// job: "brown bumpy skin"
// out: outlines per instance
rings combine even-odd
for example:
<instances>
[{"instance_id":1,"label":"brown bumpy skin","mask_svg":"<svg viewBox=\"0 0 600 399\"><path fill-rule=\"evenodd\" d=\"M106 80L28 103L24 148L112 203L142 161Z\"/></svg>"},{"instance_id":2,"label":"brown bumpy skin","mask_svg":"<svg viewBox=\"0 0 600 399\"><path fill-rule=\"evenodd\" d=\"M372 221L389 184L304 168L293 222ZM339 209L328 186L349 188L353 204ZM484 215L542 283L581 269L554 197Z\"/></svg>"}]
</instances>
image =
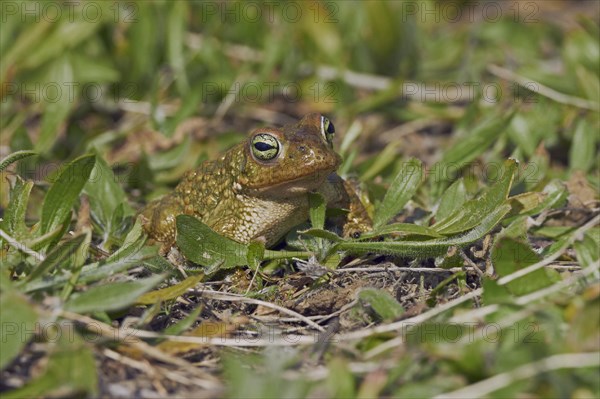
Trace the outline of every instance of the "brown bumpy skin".
<instances>
[{"instance_id":1,"label":"brown bumpy skin","mask_svg":"<svg viewBox=\"0 0 600 399\"><path fill-rule=\"evenodd\" d=\"M349 209L344 229L344 236L355 236L359 233L370 230L372 223L364 207L350 186L334 172L342 160L333 150L325 118L318 114L309 114L295 124L287 125L280 129L267 127L257 129L250 134L247 140L233 147L217 160L204 162L199 168L186 174L173 193L147 205L140 215L145 230L151 238L163 243L165 248L174 245L176 232L175 219L178 214L193 215L217 232L241 243L247 243L253 240L262 240L267 247L275 245L292 227L308 219L308 194L313 191L322 194L329 206ZM270 148L276 145L276 150L266 149L265 143L256 143L264 140Z\"/></svg>"}]
</instances>

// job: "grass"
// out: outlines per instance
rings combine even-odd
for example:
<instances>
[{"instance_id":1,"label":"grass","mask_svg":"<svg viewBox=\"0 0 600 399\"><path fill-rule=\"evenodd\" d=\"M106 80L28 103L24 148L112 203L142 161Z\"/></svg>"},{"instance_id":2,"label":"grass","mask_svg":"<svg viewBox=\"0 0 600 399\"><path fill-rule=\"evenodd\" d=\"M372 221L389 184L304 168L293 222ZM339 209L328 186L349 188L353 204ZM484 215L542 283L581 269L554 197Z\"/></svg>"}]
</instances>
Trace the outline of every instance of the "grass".
<instances>
[{"instance_id":1,"label":"grass","mask_svg":"<svg viewBox=\"0 0 600 399\"><path fill-rule=\"evenodd\" d=\"M0 29L0 174L2 219L0 223L1 390L4 397L67 396L367 397L599 397L600 356L599 221L600 33L597 2L489 2L473 7L465 2L145 2L90 2L72 7L61 2L3 2ZM311 199L310 222L287 234L285 242L273 248L227 240L193 218L178 216L178 247L189 263L177 266L148 244L135 215L146 202L170 191L186 171L218 155L259 125L288 123L313 110L329 115L340 133L335 146L344 159L338 173L356 182L376 227L360 239L344 239L323 220L328 213L319 198Z\"/></svg>"}]
</instances>

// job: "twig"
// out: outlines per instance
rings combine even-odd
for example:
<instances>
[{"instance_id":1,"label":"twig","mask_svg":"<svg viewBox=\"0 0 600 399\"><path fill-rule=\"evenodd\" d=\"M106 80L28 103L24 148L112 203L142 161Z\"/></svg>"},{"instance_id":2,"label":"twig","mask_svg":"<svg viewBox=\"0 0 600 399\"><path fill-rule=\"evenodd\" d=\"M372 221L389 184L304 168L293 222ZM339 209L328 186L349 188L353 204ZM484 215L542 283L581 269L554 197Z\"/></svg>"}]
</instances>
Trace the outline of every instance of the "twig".
<instances>
[{"instance_id":1,"label":"twig","mask_svg":"<svg viewBox=\"0 0 600 399\"><path fill-rule=\"evenodd\" d=\"M531 79L527 78L509 70L493 64L487 66L489 72L503 79L514 82L527 89L540 94L557 102L582 108L596 111L600 109L600 104L595 102L562 93ZM531 87L533 82L536 87Z\"/></svg>"},{"instance_id":2,"label":"twig","mask_svg":"<svg viewBox=\"0 0 600 399\"><path fill-rule=\"evenodd\" d=\"M247 303L259 305L280 311L280 312L294 317L297 319L322 332L326 330L323 327L304 316L294 311L278 305L268 302L252 298L248 298L240 295L218 292L219 291L203 290L200 293L218 300Z\"/></svg>"},{"instance_id":3,"label":"twig","mask_svg":"<svg viewBox=\"0 0 600 399\"><path fill-rule=\"evenodd\" d=\"M217 382L216 378L196 368L188 361L170 355L153 346L151 346L138 338L144 336L143 331L133 328L121 329L117 329L90 317L63 310L59 312L60 316L68 320L74 321L80 324L86 329L92 333L110 340L120 341L132 346L145 355L160 361L180 367L193 374L195 374L198 379L200 386L207 389L216 389L222 387Z\"/></svg>"},{"instance_id":4,"label":"twig","mask_svg":"<svg viewBox=\"0 0 600 399\"><path fill-rule=\"evenodd\" d=\"M569 286L582 279L596 272L600 269L600 261L596 261L595 263L582 270L581 272L545 288L536 291L530 294L519 297L514 301L518 305L526 305ZM463 313L450 319L450 322L456 323L467 322L479 319L498 310L500 305L494 304L480 308L471 310L471 311Z\"/></svg>"},{"instance_id":5,"label":"twig","mask_svg":"<svg viewBox=\"0 0 600 399\"><path fill-rule=\"evenodd\" d=\"M207 385L204 380L196 378L189 378L185 376L180 372L174 372L167 369L157 367L141 361L130 358L110 349L106 348L102 351L106 357L119 362L127 366L141 371L147 375L153 377L161 375L177 383L190 386L198 386L205 389L217 389L217 385Z\"/></svg>"},{"instance_id":6,"label":"twig","mask_svg":"<svg viewBox=\"0 0 600 399\"><path fill-rule=\"evenodd\" d=\"M373 267L341 268L336 270L335 273L358 272L397 272L402 273L406 272L429 273L435 274L438 273L454 273L463 271L464 269L460 267L451 268L447 269L439 268L417 267L401 267L397 266L393 267L383 266L384 267L375 266Z\"/></svg>"},{"instance_id":7,"label":"twig","mask_svg":"<svg viewBox=\"0 0 600 399\"><path fill-rule=\"evenodd\" d=\"M582 368L593 367L600 365L600 352L594 352L592 353L574 353L553 355L543 359L517 367L511 371L500 374L467 386L461 389L435 396L436 399L467 398L483 397L493 392L513 384L517 381L533 377L539 374L553 370Z\"/></svg>"},{"instance_id":8,"label":"twig","mask_svg":"<svg viewBox=\"0 0 600 399\"><path fill-rule=\"evenodd\" d=\"M336 340L355 340L365 338L373 335L395 331L422 323L462 303L472 299L478 296L482 293L482 289L480 288L471 292L425 312L416 316L392 323L359 330L336 336Z\"/></svg>"},{"instance_id":9,"label":"twig","mask_svg":"<svg viewBox=\"0 0 600 399\"><path fill-rule=\"evenodd\" d=\"M10 245L19 250L33 257L40 262L44 260L45 258L43 255L29 248L25 245L19 242L15 239L6 233L4 230L0 229L0 237L7 241Z\"/></svg>"}]
</instances>

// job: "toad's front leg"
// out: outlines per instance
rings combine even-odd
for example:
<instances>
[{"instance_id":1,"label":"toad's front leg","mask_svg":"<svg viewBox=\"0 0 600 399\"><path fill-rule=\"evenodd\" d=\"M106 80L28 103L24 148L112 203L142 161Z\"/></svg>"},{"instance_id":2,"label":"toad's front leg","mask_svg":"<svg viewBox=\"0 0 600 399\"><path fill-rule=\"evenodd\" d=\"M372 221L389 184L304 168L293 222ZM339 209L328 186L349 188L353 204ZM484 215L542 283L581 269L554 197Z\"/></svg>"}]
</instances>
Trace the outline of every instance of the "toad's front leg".
<instances>
[{"instance_id":1,"label":"toad's front leg","mask_svg":"<svg viewBox=\"0 0 600 399\"><path fill-rule=\"evenodd\" d=\"M341 178L341 177L334 173L329 175L327 181L322 185L318 191L325 199L329 207L337 207L347 209L348 213L343 228L343 233L344 237L349 237L358 238L361 233L372 230L372 221L363 205L351 184Z\"/></svg>"}]
</instances>

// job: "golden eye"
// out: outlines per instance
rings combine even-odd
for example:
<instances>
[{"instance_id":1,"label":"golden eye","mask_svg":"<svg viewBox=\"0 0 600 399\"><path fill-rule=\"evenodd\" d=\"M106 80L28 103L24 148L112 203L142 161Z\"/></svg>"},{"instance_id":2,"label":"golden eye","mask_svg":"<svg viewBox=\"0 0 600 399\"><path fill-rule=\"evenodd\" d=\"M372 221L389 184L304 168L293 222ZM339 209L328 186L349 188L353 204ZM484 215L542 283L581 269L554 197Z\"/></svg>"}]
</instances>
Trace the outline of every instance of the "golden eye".
<instances>
[{"instance_id":1,"label":"golden eye","mask_svg":"<svg viewBox=\"0 0 600 399\"><path fill-rule=\"evenodd\" d=\"M267 161L276 158L280 151L280 146L278 141L273 135L261 133L254 136L252 140L252 151L255 157L260 160Z\"/></svg>"},{"instance_id":2,"label":"golden eye","mask_svg":"<svg viewBox=\"0 0 600 399\"><path fill-rule=\"evenodd\" d=\"M329 144L332 144L335 131L335 128L333 124L328 118L322 116L321 121L321 131L326 140Z\"/></svg>"}]
</instances>

